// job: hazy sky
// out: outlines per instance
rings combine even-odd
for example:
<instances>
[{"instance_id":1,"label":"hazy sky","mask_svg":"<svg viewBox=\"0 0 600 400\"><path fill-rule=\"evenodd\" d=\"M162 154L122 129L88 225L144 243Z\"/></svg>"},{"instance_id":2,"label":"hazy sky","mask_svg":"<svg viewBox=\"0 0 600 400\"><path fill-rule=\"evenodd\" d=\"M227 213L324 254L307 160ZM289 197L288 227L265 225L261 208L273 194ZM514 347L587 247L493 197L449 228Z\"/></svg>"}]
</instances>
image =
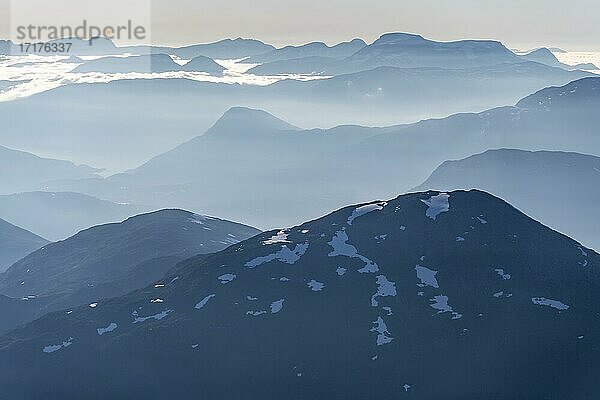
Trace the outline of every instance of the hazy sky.
<instances>
[{"instance_id":1,"label":"hazy sky","mask_svg":"<svg viewBox=\"0 0 600 400\"><path fill-rule=\"evenodd\" d=\"M144 0L151 4L152 18L152 42L159 44L175 45L212 41L227 37L252 37L277 45L305 43L316 39L332 43L357 37L372 41L384 32L398 31L418 33L433 39L446 40L469 38L484 38L497 39L514 48L528 48L540 46L555 46L573 50L600 50L600 0L497 0L416 0L412 1L394 0L372 0L368 1L348 0L213 0L209 1L187 0ZM65 13L67 7L60 7L70 0L58 0L45 3L43 14ZM2 34L6 31L6 11L11 0L0 0L0 15L4 15ZM97 5L105 3L95 0L88 3ZM29 0L12 0L21 4ZM78 4L87 3L80 0Z\"/></svg>"}]
</instances>

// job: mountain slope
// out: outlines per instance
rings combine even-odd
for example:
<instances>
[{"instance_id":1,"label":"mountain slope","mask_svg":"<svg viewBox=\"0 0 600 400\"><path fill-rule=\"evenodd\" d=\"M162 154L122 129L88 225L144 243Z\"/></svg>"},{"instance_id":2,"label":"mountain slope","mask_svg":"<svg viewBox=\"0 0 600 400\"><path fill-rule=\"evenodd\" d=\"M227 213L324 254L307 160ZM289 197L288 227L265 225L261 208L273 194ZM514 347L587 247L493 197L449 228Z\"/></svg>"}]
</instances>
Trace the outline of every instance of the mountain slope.
<instances>
[{"instance_id":1,"label":"mountain slope","mask_svg":"<svg viewBox=\"0 0 600 400\"><path fill-rule=\"evenodd\" d=\"M240 182L234 186L246 186L243 177L254 178L258 175L270 171L274 176L289 170L295 171L299 168L311 169L307 163L324 152L342 148L349 143L354 143L379 131L366 129L355 133L347 129L339 134L328 134L320 130L302 130L264 111L238 107L229 110L205 133L149 161L135 170L108 179L116 182L172 185L193 182L203 182L206 189L209 184L219 184L233 177ZM213 165L220 165L215 171Z\"/></svg>"},{"instance_id":2,"label":"mountain slope","mask_svg":"<svg viewBox=\"0 0 600 400\"><path fill-rule=\"evenodd\" d=\"M58 399L67 396L101 398L194 398L199 392L208 397L235 399L289 398L293 399L434 398L578 398L592 398L597 389L599 323L595 303L600 284L600 256L525 216L509 205L485 193L475 191L444 194L433 192L406 195L390 201L345 208L322 218L287 230L268 232L201 260L191 259L162 284L88 307L52 314L0 338L0 380L6 400L35 398Z\"/></svg>"},{"instance_id":3,"label":"mountain slope","mask_svg":"<svg viewBox=\"0 0 600 400\"><path fill-rule=\"evenodd\" d=\"M0 279L0 293L13 297L21 297L32 294L37 296L72 291L89 285L93 286L125 276L143 262L162 257L175 256L181 259L195 255L213 253L261 232L253 228L227 221L201 216L183 210L163 210L129 218L123 222L96 226L83 231L66 240L48 245L41 250L33 253L13 265Z\"/></svg>"},{"instance_id":4,"label":"mountain slope","mask_svg":"<svg viewBox=\"0 0 600 400\"><path fill-rule=\"evenodd\" d=\"M35 319L36 312L37 310L38 300L33 298L15 299L0 295L0 309L2 313L2 317L0 320L0 333L6 332L17 326L30 322Z\"/></svg>"},{"instance_id":5,"label":"mountain slope","mask_svg":"<svg viewBox=\"0 0 600 400\"><path fill-rule=\"evenodd\" d=\"M513 107L502 107L479 113L456 114L446 118L423 121L406 127L399 133L388 133L366 139L357 150L353 157L360 157L366 165L380 165L384 172L388 171L403 177L407 182L414 182L413 187L423 182L429 173L443 162L450 159L459 159L491 149L504 148L513 148L529 150L552 150L578 152L600 156L600 138L597 134L597 127L600 122L597 110L600 103L600 78L584 78L560 87L546 88L521 100Z\"/></svg>"},{"instance_id":6,"label":"mountain slope","mask_svg":"<svg viewBox=\"0 0 600 400\"><path fill-rule=\"evenodd\" d=\"M91 226L111 222L116 222L149 209L149 207L126 204L119 204L78 193L68 192L28 192L0 196L0 217L16 225L54 241L63 239Z\"/></svg>"},{"instance_id":7,"label":"mountain slope","mask_svg":"<svg viewBox=\"0 0 600 400\"><path fill-rule=\"evenodd\" d=\"M183 210L163 210L130 218L123 222L92 227L63 241L50 244L15 263L0 278L0 293L16 299L26 298L35 303L35 315L39 316L49 311L86 304L104 298L119 296L157 281L179 261L196 255L216 252L261 232L253 228L228 221L197 215Z\"/></svg>"},{"instance_id":8,"label":"mountain slope","mask_svg":"<svg viewBox=\"0 0 600 400\"><path fill-rule=\"evenodd\" d=\"M592 216L600 215L600 205L588 199L600 196L600 157L571 153L541 151L533 152L509 149L489 151L456 161L447 161L440 165L422 185L418 186L415 190L427 190L431 189L448 190L477 188L499 196L540 221L596 249L600 249L600 228Z\"/></svg>"},{"instance_id":9,"label":"mountain slope","mask_svg":"<svg viewBox=\"0 0 600 400\"><path fill-rule=\"evenodd\" d=\"M0 146L0 194L9 194L29 190L41 189L42 184L51 180L70 179L84 179L98 176L94 174L100 171L84 165L78 166L68 161L57 160L39 157L32 154Z\"/></svg>"},{"instance_id":10,"label":"mountain slope","mask_svg":"<svg viewBox=\"0 0 600 400\"><path fill-rule=\"evenodd\" d=\"M49 243L48 241L32 233L0 219L0 273L4 272L10 265L27 255Z\"/></svg>"}]
</instances>

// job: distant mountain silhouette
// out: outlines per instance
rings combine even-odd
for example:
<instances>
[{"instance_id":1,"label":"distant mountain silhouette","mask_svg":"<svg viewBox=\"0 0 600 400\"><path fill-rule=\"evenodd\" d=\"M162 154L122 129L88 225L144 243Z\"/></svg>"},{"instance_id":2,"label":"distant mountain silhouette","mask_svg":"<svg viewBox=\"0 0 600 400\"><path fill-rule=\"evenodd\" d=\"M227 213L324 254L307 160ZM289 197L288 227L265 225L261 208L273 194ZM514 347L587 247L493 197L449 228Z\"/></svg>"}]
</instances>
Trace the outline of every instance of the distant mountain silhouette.
<instances>
[{"instance_id":1,"label":"distant mountain silhouette","mask_svg":"<svg viewBox=\"0 0 600 400\"><path fill-rule=\"evenodd\" d=\"M85 62L86 61L76 56L70 56L69 58L60 60L60 62L65 63L81 63L81 64Z\"/></svg>"},{"instance_id":2,"label":"distant mountain silhouette","mask_svg":"<svg viewBox=\"0 0 600 400\"><path fill-rule=\"evenodd\" d=\"M559 150L586 153L600 156L600 138L597 134L596 127L600 123L597 108L600 103L600 78L586 78L569 83L564 86L544 89L519 101L514 107L502 107L478 113L457 114L443 119L423 121L406 127L399 134L391 133L366 139L354 157L361 157L368 166L380 165L384 171L392 171L392 166L402 164L401 171L394 170L394 174L414 182L413 188L427 178L423 174L424 169L433 170L445 160L462 158L491 149L504 148L514 148L528 150Z\"/></svg>"},{"instance_id":3,"label":"distant mountain silhouette","mask_svg":"<svg viewBox=\"0 0 600 400\"><path fill-rule=\"evenodd\" d=\"M549 50L555 53L569 53L565 50L560 48L555 47L551 47L550 49L549 47Z\"/></svg>"},{"instance_id":4,"label":"distant mountain silhouette","mask_svg":"<svg viewBox=\"0 0 600 400\"><path fill-rule=\"evenodd\" d=\"M81 65L75 68L72 72L77 73L99 72L104 73L160 73L180 70L181 66L173 61L169 55L165 54L152 54L150 55L144 55L124 57L104 57L88 61Z\"/></svg>"},{"instance_id":5,"label":"distant mountain silhouette","mask_svg":"<svg viewBox=\"0 0 600 400\"><path fill-rule=\"evenodd\" d=\"M145 45L123 46L117 46L108 38L99 37L91 41L71 38L49 41L50 44L57 43L71 43L69 55L84 56L97 56L133 54L138 55L159 54L163 53L175 55L184 59L191 59L201 55L212 58L221 59L238 59L268 52L274 50L274 46L266 44L258 40L241 38L233 39L226 39L211 43L197 44L180 47L152 46ZM22 54L20 45L8 40L0 40L0 55L17 55ZM56 53L40 51L35 53L44 56L55 55Z\"/></svg>"},{"instance_id":6,"label":"distant mountain silhouette","mask_svg":"<svg viewBox=\"0 0 600 400\"><path fill-rule=\"evenodd\" d=\"M196 399L199 392L210 398L245 399L346 399L415 397L423 399L462 398L507 400L521 397L530 399L593 398L597 392L597 374L600 364L596 298L600 289L600 255L535 221L504 202L481 191L417 193L349 207L292 228L266 232L213 255L186 260L160 282L120 297L47 315L0 338L0 383L5 400L92 398Z\"/></svg>"},{"instance_id":7,"label":"distant mountain silhouette","mask_svg":"<svg viewBox=\"0 0 600 400\"><path fill-rule=\"evenodd\" d=\"M331 209L367 196L389 197L392 191L403 192L422 183L433 170L446 160L462 158L491 149L504 147L530 150L553 149L590 153L600 156L600 142L594 130L600 123L597 111L600 91L594 90L600 78L587 78L560 88L550 88L519 101L516 106L499 108L479 113L456 114L447 118L385 128L367 128L344 126L326 130L300 130L262 111L236 108L227 113L206 133L146 162L138 168L110 177L90 190L88 184L78 185L76 181L64 182L52 189L82 191L115 201L137 204L144 202L161 207L172 205L188 209L200 210L235 220L241 220L262 228L286 225L316 217ZM555 228L551 220L541 219Z\"/></svg>"},{"instance_id":8,"label":"distant mountain silhouette","mask_svg":"<svg viewBox=\"0 0 600 400\"><path fill-rule=\"evenodd\" d=\"M197 56L185 64L180 68L181 71L204 72L208 73L212 75L222 75L225 68L214 61L210 58L203 56Z\"/></svg>"},{"instance_id":9,"label":"distant mountain silhouette","mask_svg":"<svg viewBox=\"0 0 600 400\"><path fill-rule=\"evenodd\" d=\"M600 228L592 216L600 214L600 205L590 200L600 194L600 157L573 153L540 151L536 152L508 149L487 151L461 160L443 162L423 184L414 189L418 191L432 189L450 190L475 188L487 191L507 200L520 209L546 224L596 249L600 249Z\"/></svg>"},{"instance_id":10,"label":"distant mountain silhouette","mask_svg":"<svg viewBox=\"0 0 600 400\"><path fill-rule=\"evenodd\" d=\"M4 272L9 266L23 257L44 246L50 242L24 229L20 228L0 219L0 273Z\"/></svg>"},{"instance_id":11,"label":"distant mountain silhouette","mask_svg":"<svg viewBox=\"0 0 600 400\"><path fill-rule=\"evenodd\" d=\"M233 107L226 112L205 135L232 135L235 139L253 134L262 134L266 131L299 131L300 129L262 110L252 109L241 107Z\"/></svg>"},{"instance_id":12,"label":"distant mountain silhouette","mask_svg":"<svg viewBox=\"0 0 600 400\"><path fill-rule=\"evenodd\" d=\"M87 73L91 72L112 73L157 73L182 71L197 72L205 72L214 75L221 75L225 68L221 66L208 57L202 56L198 56L183 65L174 62L170 56L166 54L151 54L125 57L105 57L88 61L74 69L72 73Z\"/></svg>"},{"instance_id":13,"label":"distant mountain silhouette","mask_svg":"<svg viewBox=\"0 0 600 400\"><path fill-rule=\"evenodd\" d=\"M11 55L11 52L14 45L12 41L8 40L0 39L0 55Z\"/></svg>"},{"instance_id":14,"label":"distant mountain silhouette","mask_svg":"<svg viewBox=\"0 0 600 400\"><path fill-rule=\"evenodd\" d=\"M61 39L45 41L44 44L48 44L51 50L54 46L52 45L64 45L65 52L61 52L61 54L70 55L88 56L105 55L111 55L120 54L120 51L110 39L101 37L94 38L90 40L85 40L73 37ZM34 50L33 48L27 49L22 49L20 45L9 40L0 40L0 55L24 55L34 53L39 56L56 56L56 51L45 51L42 45L40 49L40 42L37 42L38 47Z\"/></svg>"},{"instance_id":15,"label":"distant mountain silhouette","mask_svg":"<svg viewBox=\"0 0 600 400\"><path fill-rule=\"evenodd\" d=\"M259 62L265 64L252 68L252 72L261 75L291 73L309 73L316 72L328 75L335 75L365 71L381 67L410 68L431 68L460 69L482 67L510 63L520 63L524 61L532 61L555 67L567 69L597 69L589 65L569 66L559 62L548 49L539 49L526 55L518 56L497 41L467 40L448 42L439 42L426 39L419 35L403 33L389 33L382 36L372 44L356 48L354 53L345 55L313 51L296 52L279 50L251 58L248 62Z\"/></svg>"},{"instance_id":16,"label":"distant mountain silhouette","mask_svg":"<svg viewBox=\"0 0 600 400\"><path fill-rule=\"evenodd\" d=\"M285 81L265 86L201 82L177 79L125 80L107 83L70 85L13 102L0 102L0 117L5 125L0 134L0 143L6 146L37 152L43 148L43 154L80 163L91 163L114 171L129 169L204 132L229 108L236 106L266 109L298 127L329 127L345 124L380 126L411 122L434 117L443 117L454 113L486 110L492 107L515 103L521 98L550 85L563 85L573 80L594 75L579 71L568 71L531 62L450 71L442 68L423 68L407 69L387 67L310 82ZM115 153L128 148L126 156L114 157ZM72 111L67 114L61 112L66 107ZM147 110L161 110L151 114ZM38 115L34 120L28 115ZM22 132L16 136L10 132Z\"/></svg>"},{"instance_id":17,"label":"distant mountain silhouette","mask_svg":"<svg viewBox=\"0 0 600 400\"><path fill-rule=\"evenodd\" d=\"M259 75L301 74L321 74L326 70L327 66L338 60L337 58L314 56L301 58L284 60L269 62L259 65L248 70L248 73Z\"/></svg>"},{"instance_id":18,"label":"distant mountain silhouette","mask_svg":"<svg viewBox=\"0 0 600 400\"><path fill-rule=\"evenodd\" d=\"M103 223L119 221L149 209L148 207L125 204L119 204L78 193L66 192L27 192L0 196L0 217L10 222L33 232L53 241L60 240L70 236L85 228Z\"/></svg>"},{"instance_id":19,"label":"distant mountain silhouette","mask_svg":"<svg viewBox=\"0 0 600 400\"><path fill-rule=\"evenodd\" d=\"M591 63L580 64L574 65L568 65L561 62L554 55L549 49L545 48L541 48L532 51L521 56L521 58L531 61L537 62L551 66L558 67L570 70L580 69L583 70L596 70L599 68Z\"/></svg>"},{"instance_id":20,"label":"distant mountain silhouette","mask_svg":"<svg viewBox=\"0 0 600 400\"><path fill-rule=\"evenodd\" d=\"M96 174L99 170L84 165L78 166L68 161L57 160L39 157L29 153L10 149L0 146L0 194L9 194L29 190L42 189L43 184L49 181L65 179L83 179L87 178L98 177Z\"/></svg>"},{"instance_id":21,"label":"distant mountain silhouette","mask_svg":"<svg viewBox=\"0 0 600 400\"><path fill-rule=\"evenodd\" d=\"M264 54L259 54L244 60L247 63L269 63L277 61L289 60L310 57L342 58L350 56L366 46L366 43L360 39L355 39L351 41L339 43L333 46L329 46L322 42L313 42L298 46L288 46L278 49L273 50Z\"/></svg>"},{"instance_id":22,"label":"distant mountain silhouette","mask_svg":"<svg viewBox=\"0 0 600 400\"><path fill-rule=\"evenodd\" d=\"M374 42L341 61L336 65L328 68L326 72L337 74L361 71L385 66L389 67L412 68L434 67L458 69L488 66L504 63L517 63L522 60L498 41L482 40L465 40L450 42L439 42L426 39L419 35L404 33L389 33L382 36Z\"/></svg>"},{"instance_id":23,"label":"distant mountain silhouette","mask_svg":"<svg viewBox=\"0 0 600 400\"><path fill-rule=\"evenodd\" d=\"M225 39L213 43L192 45L171 49L172 53L184 59L192 59L199 56L205 56L214 59L238 59L268 52L274 50L273 46L254 39L235 38L237 39Z\"/></svg>"}]
</instances>

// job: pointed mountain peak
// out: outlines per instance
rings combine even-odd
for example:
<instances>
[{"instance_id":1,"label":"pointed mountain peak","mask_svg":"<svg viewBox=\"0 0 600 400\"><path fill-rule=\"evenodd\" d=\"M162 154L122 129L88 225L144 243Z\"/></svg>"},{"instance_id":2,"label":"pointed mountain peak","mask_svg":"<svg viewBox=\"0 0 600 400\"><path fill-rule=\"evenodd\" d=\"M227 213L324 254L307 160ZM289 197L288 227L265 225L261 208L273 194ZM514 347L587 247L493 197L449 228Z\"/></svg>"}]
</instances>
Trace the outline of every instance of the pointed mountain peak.
<instances>
[{"instance_id":1,"label":"pointed mountain peak","mask_svg":"<svg viewBox=\"0 0 600 400\"><path fill-rule=\"evenodd\" d=\"M552 55L554 58L553 54L548 48L542 47L543 48L538 48L530 51L525 54L525 56L533 55L535 54Z\"/></svg>"},{"instance_id":2,"label":"pointed mountain peak","mask_svg":"<svg viewBox=\"0 0 600 400\"><path fill-rule=\"evenodd\" d=\"M348 43L356 44L366 45L364 46L368 45L367 44L363 39L359 38L354 38Z\"/></svg>"},{"instance_id":3,"label":"pointed mountain peak","mask_svg":"<svg viewBox=\"0 0 600 400\"><path fill-rule=\"evenodd\" d=\"M242 135L248 133L259 133L262 131L274 131L297 130L300 129L262 110L240 107L233 107L224 114L206 134L238 134Z\"/></svg>"}]
</instances>

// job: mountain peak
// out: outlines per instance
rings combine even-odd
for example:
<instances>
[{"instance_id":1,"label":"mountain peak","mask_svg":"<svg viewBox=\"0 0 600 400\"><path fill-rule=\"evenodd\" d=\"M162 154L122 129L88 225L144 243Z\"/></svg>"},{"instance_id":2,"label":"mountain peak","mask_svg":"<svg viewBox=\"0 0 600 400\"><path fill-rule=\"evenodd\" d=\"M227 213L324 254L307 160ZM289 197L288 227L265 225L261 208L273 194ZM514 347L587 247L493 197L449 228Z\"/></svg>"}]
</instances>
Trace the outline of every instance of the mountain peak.
<instances>
[{"instance_id":1,"label":"mountain peak","mask_svg":"<svg viewBox=\"0 0 600 400\"><path fill-rule=\"evenodd\" d=\"M235 134L240 134L263 131L273 131L298 130L300 129L262 110L254 109L243 107L234 107L226 111L223 115L209 130L206 134Z\"/></svg>"},{"instance_id":2,"label":"mountain peak","mask_svg":"<svg viewBox=\"0 0 600 400\"><path fill-rule=\"evenodd\" d=\"M372 45L380 45L387 44L385 45L396 44L402 44L423 42L427 40L420 35L416 34L405 33L399 32L389 33L384 34L377 39Z\"/></svg>"}]
</instances>

